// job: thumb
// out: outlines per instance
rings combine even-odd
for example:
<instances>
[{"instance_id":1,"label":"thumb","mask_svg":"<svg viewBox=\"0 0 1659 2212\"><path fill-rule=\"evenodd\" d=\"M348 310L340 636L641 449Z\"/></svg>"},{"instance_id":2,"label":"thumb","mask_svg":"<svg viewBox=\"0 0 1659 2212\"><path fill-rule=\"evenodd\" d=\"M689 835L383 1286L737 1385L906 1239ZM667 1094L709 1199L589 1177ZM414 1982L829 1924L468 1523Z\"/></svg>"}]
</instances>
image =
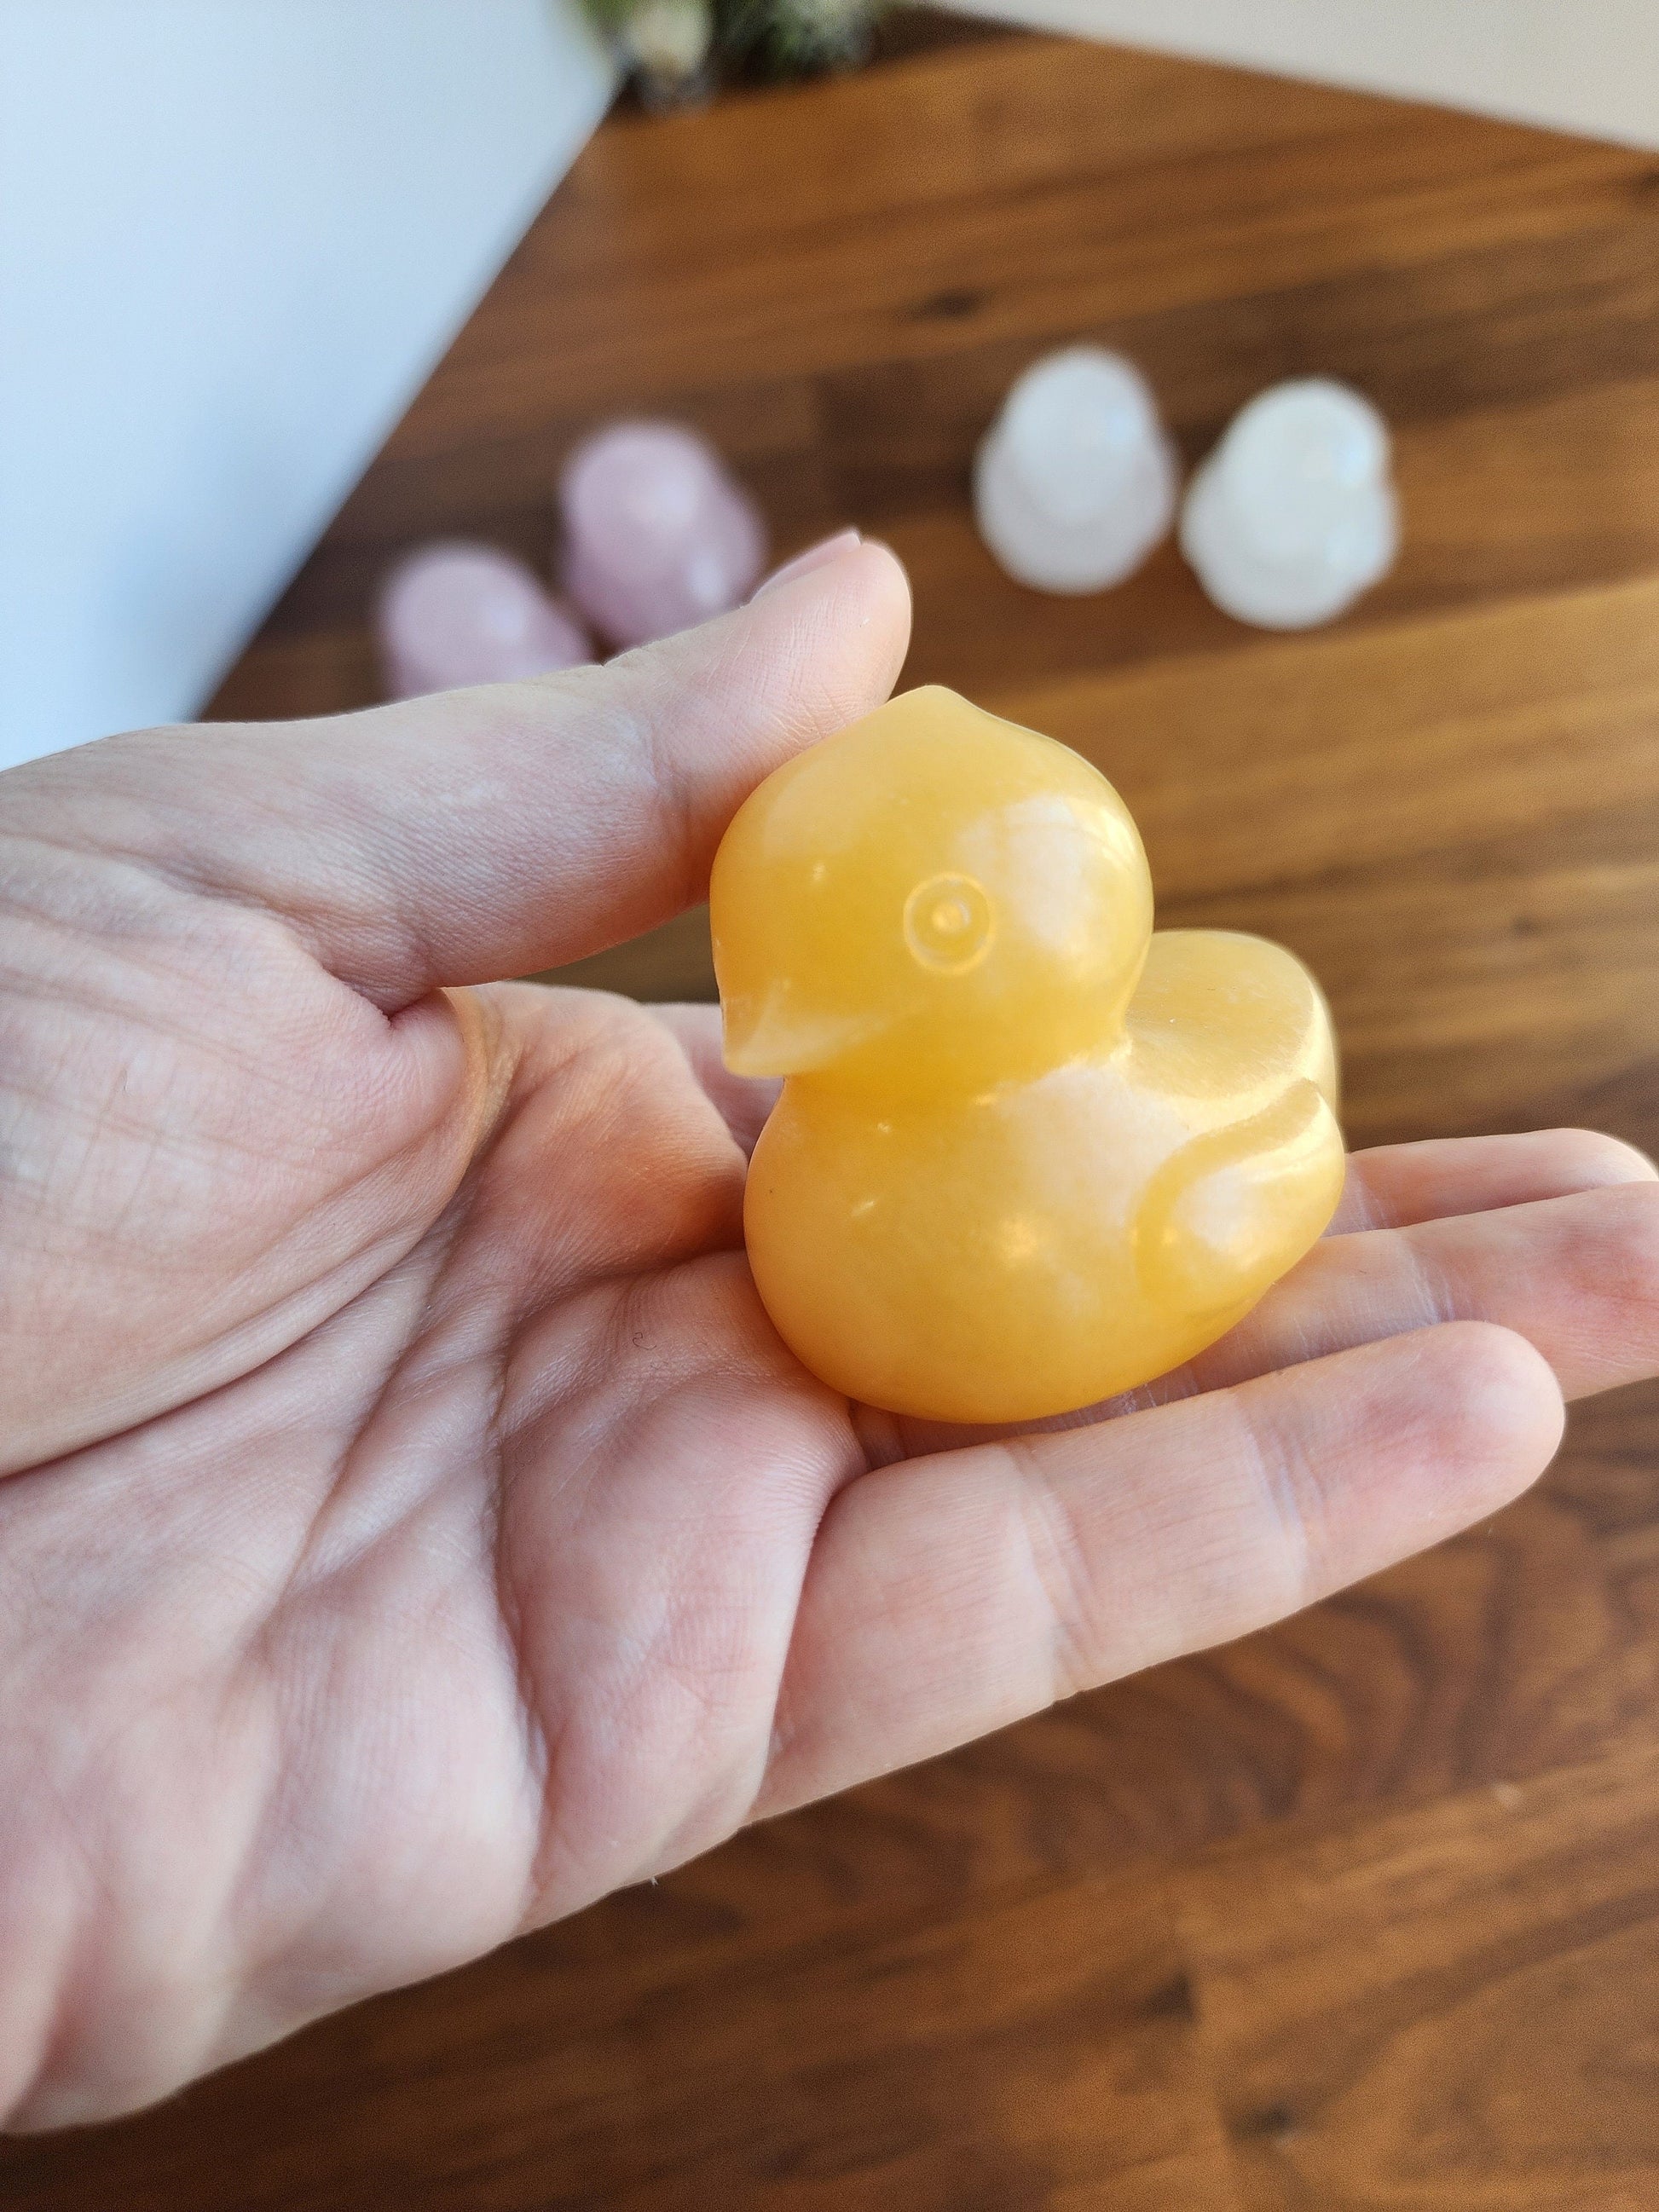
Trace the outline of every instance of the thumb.
<instances>
[{"instance_id":1,"label":"thumb","mask_svg":"<svg viewBox=\"0 0 1659 2212\"><path fill-rule=\"evenodd\" d=\"M880 704L896 679L908 646L909 605L904 571L886 548L849 540L844 550L779 581L736 612L600 666L306 723L191 727L139 732L56 757L5 777L8 809L48 810L59 835L153 864L198 890L264 906L289 918L321 963L390 1009L437 987L492 980L567 962L637 933L703 896L714 851L729 818L759 780L795 751Z\"/></svg>"}]
</instances>

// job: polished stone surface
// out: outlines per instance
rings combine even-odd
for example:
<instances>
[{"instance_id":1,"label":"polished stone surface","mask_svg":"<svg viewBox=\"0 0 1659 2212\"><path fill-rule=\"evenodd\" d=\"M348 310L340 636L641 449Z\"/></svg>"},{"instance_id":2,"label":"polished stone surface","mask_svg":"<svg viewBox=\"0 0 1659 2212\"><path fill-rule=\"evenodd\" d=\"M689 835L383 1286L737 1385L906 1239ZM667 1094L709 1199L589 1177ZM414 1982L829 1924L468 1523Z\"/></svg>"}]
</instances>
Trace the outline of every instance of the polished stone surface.
<instances>
[{"instance_id":1,"label":"polished stone surface","mask_svg":"<svg viewBox=\"0 0 1659 2212\"><path fill-rule=\"evenodd\" d=\"M757 508L706 441L672 422L629 422L611 424L581 444L566 462L558 491L564 532L563 575L571 597L599 633L617 647L647 642L731 609L746 598L763 571L767 534Z\"/></svg>"},{"instance_id":2,"label":"polished stone surface","mask_svg":"<svg viewBox=\"0 0 1659 2212\"><path fill-rule=\"evenodd\" d=\"M517 680L580 665L595 658L592 642L575 617L552 599L532 570L509 555L487 545L456 542L430 544L410 556L394 569L383 588L377 612L377 635L388 696L401 698L477 684Z\"/></svg>"},{"instance_id":3,"label":"polished stone surface","mask_svg":"<svg viewBox=\"0 0 1659 2212\"><path fill-rule=\"evenodd\" d=\"M1132 362L1097 347L1079 345L1052 354L1032 365L1017 380L975 461L975 505L980 534L1001 565L1016 580L1048 592L1082 594L1109 587L1132 574L1167 532L1173 519L1178 481L1177 465L1152 393Z\"/></svg>"},{"instance_id":4,"label":"polished stone surface","mask_svg":"<svg viewBox=\"0 0 1659 2212\"><path fill-rule=\"evenodd\" d=\"M1242 621L1277 629L1309 628L1334 618L1389 572L1398 552L1400 524L1391 473L1391 443L1384 419L1362 395L1332 380L1315 378L1282 383L1258 395L1237 414L1213 454L1195 476L1184 506L1181 531L1182 549L1214 603Z\"/></svg>"}]
</instances>

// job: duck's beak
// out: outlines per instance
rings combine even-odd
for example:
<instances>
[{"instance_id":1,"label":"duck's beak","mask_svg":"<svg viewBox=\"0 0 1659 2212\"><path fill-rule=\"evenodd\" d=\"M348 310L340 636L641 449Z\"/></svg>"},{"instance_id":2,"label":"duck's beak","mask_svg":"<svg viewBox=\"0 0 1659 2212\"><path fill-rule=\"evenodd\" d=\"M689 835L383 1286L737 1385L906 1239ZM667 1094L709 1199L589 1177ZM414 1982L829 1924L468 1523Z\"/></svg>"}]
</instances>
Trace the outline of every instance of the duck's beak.
<instances>
[{"instance_id":1,"label":"duck's beak","mask_svg":"<svg viewBox=\"0 0 1659 2212\"><path fill-rule=\"evenodd\" d=\"M877 1023L830 1013L815 1013L800 1005L786 986L774 985L761 994L730 994L723 1001L723 1060L731 1073L750 1077L787 1077L826 1067L872 1033Z\"/></svg>"}]
</instances>

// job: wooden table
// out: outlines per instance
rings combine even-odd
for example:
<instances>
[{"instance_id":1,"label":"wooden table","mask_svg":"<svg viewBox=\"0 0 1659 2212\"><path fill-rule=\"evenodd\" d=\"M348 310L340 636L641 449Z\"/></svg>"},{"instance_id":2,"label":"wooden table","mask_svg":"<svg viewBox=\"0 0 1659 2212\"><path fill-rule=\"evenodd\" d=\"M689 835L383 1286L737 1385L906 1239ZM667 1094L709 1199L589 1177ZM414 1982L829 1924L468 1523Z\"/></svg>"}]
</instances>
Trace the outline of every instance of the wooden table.
<instances>
[{"instance_id":1,"label":"wooden table","mask_svg":"<svg viewBox=\"0 0 1659 2212\"><path fill-rule=\"evenodd\" d=\"M1166 921L1259 928L1296 946L1328 984L1344 1038L1356 1140L1583 1120L1659 1144L1659 160L1241 74L1019 38L927 52L848 82L741 97L685 120L619 119L599 134L224 690L226 712L331 710L374 696L365 611L393 550L434 531L485 535L545 556L553 471L577 432L617 409L659 410L703 424L755 486L785 550L851 519L891 538L918 591L911 681L937 678L1077 744L1109 769L1145 829ZM1551 1477L1498 1522L1267 1635L1086 1698L976 1747L746 1835L702 1862L437 1984L368 2004L122 2126L0 2152L0 2199L14 2212L364 2212L364 2207L946 2212L1648 2212L1659 2200L1659 1395L1647 1389L1582 1408ZM1209 609L1172 550L1110 597L1039 599L1005 581L974 539L964 494L969 453L1012 372L1040 348L1082 333L1126 347L1152 374L1190 461L1255 388L1286 373L1330 370L1372 392L1398 426L1408 544L1397 575L1337 629L1289 642L1243 632ZM647 994L708 988L696 920L598 965Z\"/></svg>"}]
</instances>

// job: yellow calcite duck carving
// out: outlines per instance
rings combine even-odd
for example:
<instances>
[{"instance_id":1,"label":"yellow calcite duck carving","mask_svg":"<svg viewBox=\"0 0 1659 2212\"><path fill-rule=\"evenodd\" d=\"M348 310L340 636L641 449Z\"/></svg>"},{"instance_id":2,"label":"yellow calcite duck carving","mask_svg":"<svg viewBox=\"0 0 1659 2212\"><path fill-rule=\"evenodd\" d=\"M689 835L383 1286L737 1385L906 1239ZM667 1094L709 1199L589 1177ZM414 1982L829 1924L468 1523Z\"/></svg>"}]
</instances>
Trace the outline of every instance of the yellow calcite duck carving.
<instances>
[{"instance_id":1,"label":"yellow calcite duck carving","mask_svg":"<svg viewBox=\"0 0 1659 2212\"><path fill-rule=\"evenodd\" d=\"M755 791L730 824L714 865L710 907L728 1067L787 1079L752 1158L745 1200L745 1237L757 1287L781 1336L813 1374L850 1397L902 1413L960 1422L1024 1421L1084 1407L1162 1375L1222 1335L1320 1236L1337 1205L1344 1174L1332 1026L1317 985L1291 954L1255 937L1212 931L1153 932L1151 878L1134 823L1113 787L1076 752L932 686L908 693L787 763Z\"/></svg>"}]
</instances>

